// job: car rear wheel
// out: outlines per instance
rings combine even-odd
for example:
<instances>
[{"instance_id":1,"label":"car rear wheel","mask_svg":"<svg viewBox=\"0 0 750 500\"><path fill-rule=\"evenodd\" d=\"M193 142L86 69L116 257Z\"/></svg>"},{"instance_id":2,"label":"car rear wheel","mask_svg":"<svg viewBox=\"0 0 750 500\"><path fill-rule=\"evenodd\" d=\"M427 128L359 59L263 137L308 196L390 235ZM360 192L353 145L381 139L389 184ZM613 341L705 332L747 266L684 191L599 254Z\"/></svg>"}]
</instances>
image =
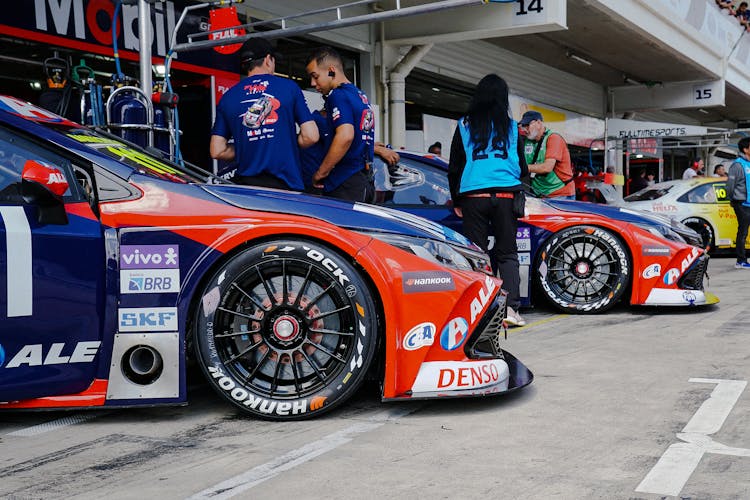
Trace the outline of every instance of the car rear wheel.
<instances>
[{"instance_id":1,"label":"car rear wheel","mask_svg":"<svg viewBox=\"0 0 750 500\"><path fill-rule=\"evenodd\" d=\"M682 221L685 225L697 232L701 237L703 248L709 250L714 248L715 241L713 228L711 226L706 220L698 217L691 217Z\"/></svg>"},{"instance_id":2,"label":"car rear wheel","mask_svg":"<svg viewBox=\"0 0 750 500\"><path fill-rule=\"evenodd\" d=\"M328 248L311 242L298 240L280 240L253 246L235 256L219 269L204 288L196 316L195 343L199 361L206 375L219 394L244 411L265 419L279 420L305 418L329 411L350 397L362 382L375 353L377 332L376 309L367 285L360 274L345 258Z\"/></svg>"},{"instance_id":3,"label":"car rear wheel","mask_svg":"<svg viewBox=\"0 0 750 500\"><path fill-rule=\"evenodd\" d=\"M627 287L632 269L629 255L623 243L610 231L595 226L577 226L565 229L551 236L544 244L539 259L539 284L542 291L554 306L562 311L591 312L604 312L620 300Z\"/></svg>"}]
</instances>

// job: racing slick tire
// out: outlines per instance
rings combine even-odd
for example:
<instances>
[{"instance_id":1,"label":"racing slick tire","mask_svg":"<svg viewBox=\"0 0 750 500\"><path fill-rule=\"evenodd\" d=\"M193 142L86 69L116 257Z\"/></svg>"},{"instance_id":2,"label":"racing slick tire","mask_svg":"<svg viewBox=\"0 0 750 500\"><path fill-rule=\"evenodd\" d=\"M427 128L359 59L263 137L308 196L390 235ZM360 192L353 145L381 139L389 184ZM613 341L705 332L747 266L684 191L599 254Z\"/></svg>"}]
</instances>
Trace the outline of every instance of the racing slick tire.
<instances>
[{"instance_id":1,"label":"racing slick tire","mask_svg":"<svg viewBox=\"0 0 750 500\"><path fill-rule=\"evenodd\" d=\"M349 398L361 384L376 352L377 338L376 308L365 280L344 257L327 247L305 240L284 239L254 245L240 252L219 268L204 288L196 311L194 335L197 358L210 383L219 394L243 411L267 420L291 420L316 416L331 410Z\"/></svg>"},{"instance_id":2,"label":"racing slick tire","mask_svg":"<svg viewBox=\"0 0 750 500\"><path fill-rule=\"evenodd\" d=\"M618 302L628 287L632 266L630 257L625 245L612 232L599 227L584 225L564 229L550 236L544 244L540 253L538 265L538 284L541 290L554 307L564 312L589 313L604 312Z\"/></svg>"},{"instance_id":3,"label":"racing slick tire","mask_svg":"<svg viewBox=\"0 0 750 500\"><path fill-rule=\"evenodd\" d=\"M708 221L698 217L691 217L682 221L683 224L696 231L700 236L702 240L702 246L706 251L714 249L715 240L714 237L714 230Z\"/></svg>"}]
</instances>

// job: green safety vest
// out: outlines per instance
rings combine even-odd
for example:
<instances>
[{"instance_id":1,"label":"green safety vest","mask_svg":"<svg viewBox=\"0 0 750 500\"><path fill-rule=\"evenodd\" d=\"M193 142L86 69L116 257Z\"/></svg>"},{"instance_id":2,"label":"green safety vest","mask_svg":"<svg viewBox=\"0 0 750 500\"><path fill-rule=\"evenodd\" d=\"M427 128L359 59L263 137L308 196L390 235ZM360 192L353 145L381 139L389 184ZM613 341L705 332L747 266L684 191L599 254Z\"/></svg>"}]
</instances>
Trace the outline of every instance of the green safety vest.
<instances>
[{"instance_id":1,"label":"green safety vest","mask_svg":"<svg viewBox=\"0 0 750 500\"><path fill-rule=\"evenodd\" d=\"M560 179L553 169L550 173L542 174L536 173L531 182L531 190L538 196L547 196L568 184ZM527 164L542 163L546 156L546 144L549 137L552 133L550 130L546 130L540 144L534 141L526 139L524 146L524 153ZM538 154L537 152L537 146L539 149ZM541 158L541 161L536 159Z\"/></svg>"}]
</instances>

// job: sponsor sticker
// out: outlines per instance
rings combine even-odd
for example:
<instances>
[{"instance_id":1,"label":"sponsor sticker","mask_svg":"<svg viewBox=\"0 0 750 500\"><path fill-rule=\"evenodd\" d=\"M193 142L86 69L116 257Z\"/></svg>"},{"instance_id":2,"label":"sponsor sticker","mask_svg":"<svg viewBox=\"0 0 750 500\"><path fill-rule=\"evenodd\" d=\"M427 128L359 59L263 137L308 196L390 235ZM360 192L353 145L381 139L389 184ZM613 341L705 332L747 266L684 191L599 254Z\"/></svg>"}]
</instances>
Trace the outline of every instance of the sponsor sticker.
<instances>
[{"instance_id":1,"label":"sponsor sticker","mask_svg":"<svg viewBox=\"0 0 750 500\"><path fill-rule=\"evenodd\" d=\"M455 284L450 273L442 271L426 271L422 272L405 272L402 277L403 281L403 293L437 292L435 291L450 291L455 290Z\"/></svg>"},{"instance_id":2,"label":"sponsor sticker","mask_svg":"<svg viewBox=\"0 0 750 500\"><path fill-rule=\"evenodd\" d=\"M525 238L521 239L517 238L516 241L517 246L517 250L520 252L529 252L531 249L531 241L529 238Z\"/></svg>"},{"instance_id":3,"label":"sponsor sticker","mask_svg":"<svg viewBox=\"0 0 750 500\"><path fill-rule=\"evenodd\" d=\"M642 247L642 255L647 256L667 256L671 255L670 249L666 247L652 246L647 245Z\"/></svg>"},{"instance_id":4,"label":"sponsor sticker","mask_svg":"<svg viewBox=\"0 0 750 500\"><path fill-rule=\"evenodd\" d=\"M491 277L486 275L484 287L480 289L476 297L472 301L470 307L470 312L471 324L474 324L490 300L491 297L496 288L496 281Z\"/></svg>"},{"instance_id":5,"label":"sponsor sticker","mask_svg":"<svg viewBox=\"0 0 750 500\"><path fill-rule=\"evenodd\" d=\"M29 366L40 366L79 363L91 363L95 358L101 343L100 341L84 341L70 344L62 343L53 343L48 348L42 344L32 344L21 347L17 353L10 358L4 368L16 368L24 365Z\"/></svg>"},{"instance_id":6,"label":"sponsor sticker","mask_svg":"<svg viewBox=\"0 0 750 500\"><path fill-rule=\"evenodd\" d=\"M524 266L530 266L531 264L531 260L530 253L519 253L518 256L519 261L519 265Z\"/></svg>"},{"instance_id":7,"label":"sponsor sticker","mask_svg":"<svg viewBox=\"0 0 750 500\"><path fill-rule=\"evenodd\" d=\"M121 294L139 294L162 293L176 293L180 291L180 280L179 269L146 269L142 270L120 270L120 290Z\"/></svg>"},{"instance_id":8,"label":"sponsor sticker","mask_svg":"<svg viewBox=\"0 0 750 500\"><path fill-rule=\"evenodd\" d=\"M690 305L694 305L694 304L697 299L697 298L694 292L690 291L684 291L682 294L683 300L684 300Z\"/></svg>"},{"instance_id":9,"label":"sponsor sticker","mask_svg":"<svg viewBox=\"0 0 750 500\"><path fill-rule=\"evenodd\" d=\"M666 285L673 285L677 281L680 276L680 271L675 268L670 268L665 274L663 280Z\"/></svg>"},{"instance_id":10,"label":"sponsor sticker","mask_svg":"<svg viewBox=\"0 0 750 500\"><path fill-rule=\"evenodd\" d=\"M436 326L432 323L426 322L415 326L404 336L403 345L404 349L412 351L424 347L433 345L436 332Z\"/></svg>"},{"instance_id":11,"label":"sponsor sticker","mask_svg":"<svg viewBox=\"0 0 750 500\"><path fill-rule=\"evenodd\" d=\"M457 349L463 344L467 336L469 326L467 321L461 317L457 317L452 319L446 324L441 333L440 342L444 350L451 351Z\"/></svg>"},{"instance_id":12,"label":"sponsor sticker","mask_svg":"<svg viewBox=\"0 0 750 500\"><path fill-rule=\"evenodd\" d=\"M120 308L118 312L118 328L120 332L136 332L147 331L151 332L160 331L178 331L177 307L155 307L153 308Z\"/></svg>"},{"instance_id":13,"label":"sponsor sticker","mask_svg":"<svg viewBox=\"0 0 750 500\"><path fill-rule=\"evenodd\" d=\"M651 279L656 277L661 276L661 264L651 264L643 271L642 275L644 279Z\"/></svg>"},{"instance_id":14,"label":"sponsor sticker","mask_svg":"<svg viewBox=\"0 0 750 500\"><path fill-rule=\"evenodd\" d=\"M466 362L424 362L421 366L412 388L413 393L426 392L474 389L507 382L509 375L508 365L502 360L496 359L482 361Z\"/></svg>"},{"instance_id":15,"label":"sponsor sticker","mask_svg":"<svg viewBox=\"0 0 750 500\"><path fill-rule=\"evenodd\" d=\"M516 239L530 239L531 237L531 232L529 227L519 227L521 228L517 228L517 230Z\"/></svg>"},{"instance_id":16,"label":"sponsor sticker","mask_svg":"<svg viewBox=\"0 0 750 500\"><path fill-rule=\"evenodd\" d=\"M120 265L121 269L179 269L179 245L122 245L120 248Z\"/></svg>"}]
</instances>

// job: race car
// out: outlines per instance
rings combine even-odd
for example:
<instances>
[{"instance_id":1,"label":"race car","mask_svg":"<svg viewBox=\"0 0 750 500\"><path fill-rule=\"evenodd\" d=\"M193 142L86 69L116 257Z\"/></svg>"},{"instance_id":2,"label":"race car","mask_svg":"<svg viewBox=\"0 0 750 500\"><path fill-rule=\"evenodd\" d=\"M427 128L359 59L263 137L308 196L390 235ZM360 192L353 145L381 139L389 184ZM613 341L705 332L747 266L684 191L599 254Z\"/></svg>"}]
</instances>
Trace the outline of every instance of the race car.
<instances>
[{"instance_id":1,"label":"race car","mask_svg":"<svg viewBox=\"0 0 750 500\"><path fill-rule=\"evenodd\" d=\"M526 216L520 220L516 239L520 264L522 306L532 306L540 295L561 311L573 313L605 312L623 298L633 305L703 305L717 303L719 298L703 289L709 259L696 232L678 222L661 216L632 209L550 198L539 199L527 194ZM389 166L377 158L375 163L376 201L383 205L412 213L461 231L461 219L453 213L447 177L447 162L433 155L399 151L401 158L398 166ZM494 241L487 242L491 250Z\"/></svg>"},{"instance_id":2,"label":"race car","mask_svg":"<svg viewBox=\"0 0 750 500\"><path fill-rule=\"evenodd\" d=\"M701 237L703 247L713 249L730 249L736 247L737 219L727 194L726 185L726 178L712 177L697 177L692 179L661 182L624 198L624 206L665 215L675 219L694 229ZM750 236L745 244L750 245Z\"/></svg>"},{"instance_id":3,"label":"race car","mask_svg":"<svg viewBox=\"0 0 750 500\"><path fill-rule=\"evenodd\" d=\"M339 406L354 393L368 374L379 378L383 400L476 396L505 393L530 384L534 375L504 348L501 336L506 307L501 281L487 273L487 256L453 230L399 212L284 191L237 186L169 162L105 132L83 127L18 99L0 95L0 409L17 409L150 406L186 403L186 357L193 354L213 389L236 407L256 417L279 420L317 416Z\"/></svg>"},{"instance_id":4,"label":"race car","mask_svg":"<svg viewBox=\"0 0 750 500\"><path fill-rule=\"evenodd\" d=\"M263 123L273 110L273 104L270 96L264 95L258 99L248 108L243 117L243 123L247 128L254 129L260 128Z\"/></svg>"}]
</instances>

